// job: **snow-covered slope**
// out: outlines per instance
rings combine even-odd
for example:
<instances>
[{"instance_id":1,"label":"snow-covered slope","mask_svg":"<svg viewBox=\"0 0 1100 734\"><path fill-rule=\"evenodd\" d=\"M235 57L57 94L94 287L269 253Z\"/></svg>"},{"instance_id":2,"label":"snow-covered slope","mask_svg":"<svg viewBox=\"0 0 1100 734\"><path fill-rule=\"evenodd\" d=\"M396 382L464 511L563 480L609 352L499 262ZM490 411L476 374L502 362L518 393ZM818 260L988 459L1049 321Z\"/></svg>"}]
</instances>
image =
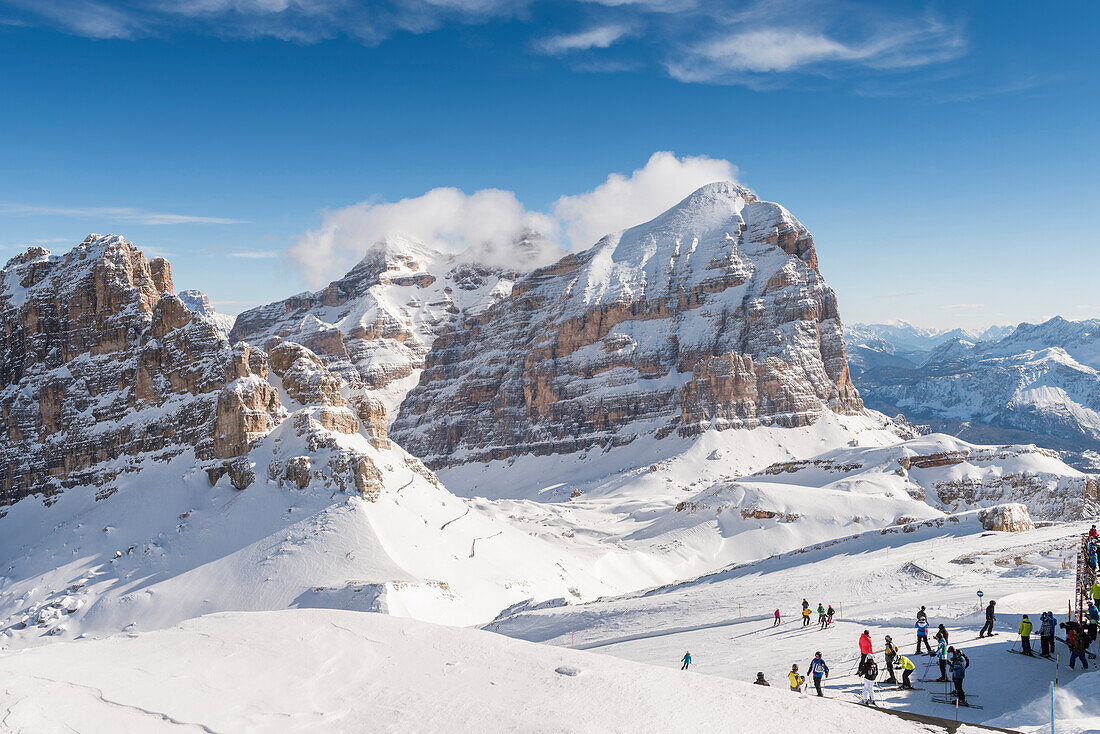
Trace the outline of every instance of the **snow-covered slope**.
<instances>
[{"instance_id":1,"label":"snow-covered slope","mask_svg":"<svg viewBox=\"0 0 1100 734\"><path fill-rule=\"evenodd\" d=\"M811 720L816 733L889 731L898 734L935 734L946 729L898 719L880 712L788 693L777 679L773 689L566 649L526 643L483 632L331 610L209 615L165 631L74 642L0 658L0 716L11 731L53 732L82 730L93 721L97 730L116 732L238 731L261 732L537 732L804 731Z\"/></svg>"}]
</instances>

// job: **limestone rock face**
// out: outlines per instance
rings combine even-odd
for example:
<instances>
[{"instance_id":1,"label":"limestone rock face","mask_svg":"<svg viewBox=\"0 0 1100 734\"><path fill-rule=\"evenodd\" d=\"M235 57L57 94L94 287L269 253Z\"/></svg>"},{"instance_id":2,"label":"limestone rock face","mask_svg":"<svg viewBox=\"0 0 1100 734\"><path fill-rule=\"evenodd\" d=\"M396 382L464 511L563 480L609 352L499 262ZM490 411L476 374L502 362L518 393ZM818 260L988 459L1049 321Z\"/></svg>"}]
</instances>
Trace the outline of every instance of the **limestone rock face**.
<instances>
[{"instance_id":1,"label":"limestone rock face","mask_svg":"<svg viewBox=\"0 0 1100 734\"><path fill-rule=\"evenodd\" d=\"M507 296L524 263L517 262L511 271L464 261L463 257L441 253L405 237L392 236L372 246L362 261L342 278L313 293L305 293L241 313L230 335L234 341L246 340L270 350L281 340L299 343L314 353L327 368L344 380L348 399L357 394L381 402L382 414L394 414L409 388L413 387L437 333L455 322L462 313L477 312ZM547 248L544 238L529 233L518 245L517 253L529 253L533 263Z\"/></svg>"},{"instance_id":2,"label":"limestone rock face","mask_svg":"<svg viewBox=\"0 0 1100 734\"><path fill-rule=\"evenodd\" d=\"M979 517L984 529L992 531L1019 532L1034 530L1035 526L1030 517L1027 507L1022 504L1013 503L990 508L980 511Z\"/></svg>"},{"instance_id":3,"label":"limestone rock face","mask_svg":"<svg viewBox=\"0 0 1100 734\"><path fill-rule=\"evenodd\" d=\"M820 275L811 235L789 212L730 182L705 186L653 221L606 237L589 250L570 255L515 282L509 297L478 313L468 313L435 339L416 388L409 393L390 432L394 439L435 467L529 453L554 453L627 443L643 433L692 435L710 428L807 425L827 410L850 414L864 409L849 376L836 297Z\"/></svg>"},{"instance_id":4,"label":"limestone rock face","mask_svg":"<svg viewBox=\"0 0 1100 734\"><path fill-rule=\"evenodd\" d=\"M7 262L0 276L0 419L5 438L0 447L0 505L8 505L31 493L51 496L64 488L81 484L101 485L108 494L112 478L133 468L138 457L166 460L190 447L202 461L239 456L252 438L271 429L281 412L277 393L264 379L267 366L262 354L242 344L235 350L215 324L191 311L174 293L170 265L160 257L150 260L122 237L92 235L64 256L35 247Z\"/></svg>"}]
</instances>

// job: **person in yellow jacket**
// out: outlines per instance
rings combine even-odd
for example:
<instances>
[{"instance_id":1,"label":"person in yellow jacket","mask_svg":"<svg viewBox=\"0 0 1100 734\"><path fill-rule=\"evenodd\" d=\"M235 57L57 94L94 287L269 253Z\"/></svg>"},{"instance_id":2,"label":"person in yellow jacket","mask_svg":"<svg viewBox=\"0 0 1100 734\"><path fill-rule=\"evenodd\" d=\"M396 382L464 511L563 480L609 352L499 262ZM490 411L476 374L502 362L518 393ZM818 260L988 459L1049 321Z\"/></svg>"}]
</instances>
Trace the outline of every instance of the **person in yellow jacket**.
<instances>
[{"instance_id":1,"label":"person in yellow jacket","mask_svg":"<svg viewBox=\"0 0 1100 734\"><path fill-rule=\"evenodd\" d=\"M807 606L802 608L803 626L809 626L810 622L811 611L809 607Z\"/></svg>"},{"instance_id":2,"label":"person in yellow jacket","mask_svg":"<svg viewBox=\"0 0 1100 734\"><path fill-rule=\"evenodd\" d=\"M788 676L791 691L796 692L801 692L805 677L799 674L798 669L798 665L794 664Z\"/></svg>"},{"instance_id":3,"label":"person in yellow jacket","mask_svg":"<svg viewBox=\"0 0 1100 734\"><path fill-rule=\"evenodd\" d=\"M913 689L910 678L916 666L909 658L900 654L895 662L896 667L900 668L903 672L902 681L898 688L905 689Z\"/></svg>"},{"instance_id":4,"label":"person in yellow jacket","mask_svg":"<svg viewBox=\"0 0 1100 734\"><path fill-rule=\"evenodd\" d=\"M1100 580L1094 582L1090 589L1091 596L1100 604Z\"/></svg>"},{"instance_id":5,"label":"person in yellow jacket","mask_svg":"<svg viewBox=\"0 0 1100 734\"><path fill-rule=\"evenodd\" d=\"M1019 626L1019 633L1021 637L1022 649L1023 654L1033 657L1030 641L1030 635L1034 626L1027 615L1023 615L1022 620Z\"/></svg>"}]
</instances>

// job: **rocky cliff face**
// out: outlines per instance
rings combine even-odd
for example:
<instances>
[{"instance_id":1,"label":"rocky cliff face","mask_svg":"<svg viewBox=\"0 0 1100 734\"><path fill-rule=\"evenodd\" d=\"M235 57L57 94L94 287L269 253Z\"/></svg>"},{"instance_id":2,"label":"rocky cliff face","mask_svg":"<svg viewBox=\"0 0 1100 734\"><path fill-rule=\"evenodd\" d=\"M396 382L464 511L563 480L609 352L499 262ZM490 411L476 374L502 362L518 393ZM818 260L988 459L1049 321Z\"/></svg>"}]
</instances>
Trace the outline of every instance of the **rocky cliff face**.
<instances>
[{"instance_id":1,"label":"rocky cliff face","mask_svg":"<svg viewBox=\"0 0 1100 734\"><path fill-rule=\"evenodd\" d=\"M379 400L391 415L415 383L437 333L451 325L462 313L477 312L506 297L519 274L466 261L460 256L444 254L405 237L392 236L372 247L362 261L342 278L318 292L302 294L240 314L230 336L235 341L246 340L269 349L280 340L296 341L313 351L327 368L339 374L351 389L368 399ZM519 243L517 253L542 249L542 239L532 233Z\"/></svg>"},{"instance_id":2,"label":"rocky cliff face","mask_svg":"<svg viewBox=\"0 0 1100 734\"><path fill-rule=\"evenodd\" d=\"M200 460L215 463L246 453L250 441L272 429L282 412L277 392L267 381L266 355L242 343L233 348L213 322L194 313L173 293L170 264L160 258L150 260L122 237L93 235L61 257L35 247L8 262L0 275L0 411L5 440L0 446L0 505L9 505L30 494L52 495L64 488L84 484L99 486L109 494L111 480L146 460L164 461L192 447Z\"/></svg>"},{"instance_id":3,"label":"rocky cliff face","mask_svg":"<svg viewBox=\"0 0 1100 734\"><path fill-rule=\"evenodd\" d=\"M862 411L862 404L849 379L836 297L820 275L811 235L784 207L760 200L751 192L728 182L705 186L653 221L604 238L589 250L569 256L516 282L509 296L479 313L469 313L434 341L419 382L402 405L391 433L401 444L435 466L508 457L520 453L551 453L627 443L644 432L694 434L710 428L807 425L828 409L847 414Z\"/></svg>"}]
</instances>

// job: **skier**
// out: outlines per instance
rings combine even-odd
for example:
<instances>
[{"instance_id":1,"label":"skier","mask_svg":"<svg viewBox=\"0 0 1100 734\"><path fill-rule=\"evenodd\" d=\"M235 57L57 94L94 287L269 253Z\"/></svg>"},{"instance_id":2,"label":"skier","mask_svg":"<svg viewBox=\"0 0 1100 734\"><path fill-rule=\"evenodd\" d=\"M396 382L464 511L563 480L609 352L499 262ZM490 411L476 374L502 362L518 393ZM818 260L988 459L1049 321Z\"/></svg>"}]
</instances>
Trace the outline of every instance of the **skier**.
<instances>
[{"instance_id":1,"label":"skier","mask_svg":"<svg viewBox=\"0 0 1100 734\"><path fill-rule=\"evenodd\" d=\"M940 671L940 676L936 682L945 682L948 680L946 670L949 659L949 648L945 640L940 640L936 651L934 654L937 659Z\"/></svg>"},{"instance_id":2,"label":"skier","mask_svg":"<svg viewBox=\"0 0 1100 734\"><path fill-rule=\"evenodd\" d=\"M756 679L754 682L755 685L766 686L770 687L770 683L766 682L763 672L758 672Z\"/></svg>"},{"instance_id":3,"label":"skier","mask_svg":"<svg viewBox=\"0 0 1100 734\"><path fill-rule=\"evenodd\" d=\"M788 676L790 684L790 690L793 692L801 692L805 677L799 674L797 664L793 664Z\"/></svg>"},{"instance_id":4,"label":"skier","mask_svg":"<svg viewBox=\"0 0 1100 734\"><path fill-rule=\"evenodd\" d=\"M1071 651L1071 663L1077 657L1082 657L1082 661L1087 669L1087 662L1082 655L1077 655L1075 651L1078 649L1078 638L1082 641L1082 650L1087 649L1087 638L1079 623L1072 619L1064 623L1059 624L1059 627L1065 630L1065 640Z\"/></svg>"},{"instance_id":5,"label":"skier","mask_svg":"<svg viewBox=\"0 0 1100 734\"><path fill-rule=\"evenodd\" d=\"M774 620L773 627L781 625L781 614L779 609L776 609L774 613Z\"/></svg>"},{"instance_id":6,"label":"skier","mask_svg":"<svg viewBox=\"0 0 1100 734\"><path fill-rule=\"evenodd\" d=\"M1030 634L1034 626L1025 613L1022 618L1019 628L1019 633L1021 637L1022 651L1024 655L1033 656L1030 643Z\"/></svg>"},{"instance_id":7,"label":"skier","mask_svg":"<svg viewBox=\"0 0 1100 734\"><path fill-rule=\"evenodd\" d=\"M859 674L863 674L867 659L873 654L873 650L872 641L868 630L864 630L858 641L860 652L861 652L858 670Z\"/></svg>"},{"instance_id":8,"label":"skier","mask_svg":"<svg viewBox=\"0 0 1100 734\"><path fill-rule=\"evenodd\" d=\"M922 605L918 611L916 615L916 622L925 622L927 625L927 618L926 607Z\"/></svg>"},{"instance_id":9,"label":"skier","mask_svg":"<svg viewBox=\"0 0 1100 734\"><path fill-rule=\"evenodd\" d=\"M1098 536L1096 525L1092 525L1088 533L1088 538L1095 540L1100 540L1100 536Z\"/></svg>"},{"instance_id":10,"label":"skier","mask_svg":"<svg viewBox=\"0 0 1100 734\"><path fill-rule=\"evenodd\" d=\"M826 611L823 605L819 603L817 610L819 618L820 629L824 629L826 625Z\"/></svg>"},{"instance_id":11,"label":"skier","mask_svg":"<svg viewBox=\"0 0 1100 734\"><path fill-rule=\"evenodd\" d=\"M879 671L876 663L873 657L869 656L864 664L862 672L863 682L862 700L865 705L876 705L874 697L874 686Z\"/></svg>"},{"instance_id":12,"label":"skier","mask_svg":"<svg viewBox=\"0 0 1100 734\"><path fill-rule=\"evenodd\" d=\"M985 611L986 617L986 621L979 634L979 638L981 638L994 635L993 626L996 618L995 615L995 601L991 600L987 606Z\"/></svg>"},{"instance_id":13,"label":"skier","mask_svg":"<svg viewBox=\"0 0 1100 734\"><path fill-rule=\"evenodd\" d=\"M910 678L915 668L915 664L907 657L902 655L897 658L897 665L903 670L902 681L899 687L903 689L913 689Z\"/></svg>"},{"instance_id":14,"label":"skier","mask_svg":"<svg viewBox=\"0 0 1100 734\"><path fill-rule=\"evenodd\" d=\"M934 637L937 641L941 640L945 643L949 643L949 634L944 625L940 624L938 627L938 630Z\"/></svg>"},{"instance_id":15,"label":"skier","mask_svg":"<svg viewBox=\"0 0 1100 734\"><path fill-rule=\"evenodd\" d=\"M1049 658L1053 655L1054 649L1055 625L1055 619L1051 611L1047 611L1042 614L1040 629L1041 656Z\"/></svg>"},{"instance_id":16,"label":"skier","mask_svg":"<svg viewBox=\"0 0 1100 734\"><path fill-rule=\"evenodd\" d=\"M1098 608L1096 602L1090 602L1087 613L1087 617L1094 622L1100 622L1100 608Z\"/></svg>"},{"instance_id":17,"label":"skier","mask_svg":"<svg viewBox=\"0 0 1100 734\"><path fill-rule=\"evenodd\" d=\"M1100 602L1100 580L1096 580L1093 584L1090 589L1091 596L1095 601Z\"/></svg>"},{"instance_id":18,"label":"skier","mask_svg":"<svg viewBox=\"0 0 1100 734\"><path fill-rule=\"evenodd\" d=\"M809 607L803 607L802 612L803 626L809 626L810 622L811 611Z\"/></svg>"},{"instance_id":19,"label":"skier","mask_svg":"<svg viewBox=\"0 0 1100 734\"><path fill-rule=\"evenodd\" d=\"M682 666L681 670L687 670L692 661L692 657L690 651L686 651L682 659Z\"/></svg>"},{"instance_id":20,"label":"skier","mask_svg":"<svg viewBox=\"0 0 1100 734\"><path fill-rule=\"evenodd\" d=\"M928 623L926 618L918 620L915 625L917 632L917 643L916 654L921 654L921 645L923 644L929 654L932 652L929 644L927 635Z\"/></svg>"},{"instance_id":21,"label":"skier","mask_svg":"<svg viewBox=\"0 0 1100 734\"><path fill-rule=\"evenodd\" d=\"M809 666L809 671L813 678L814 685L818 696L823 696L822 687L823 681L828 675L829 669L822 657L822 653L818 651Z\"/></svg>"},{"instance_id":22,"label":"skier","mask_svg":"<svg viewBox=\"0 0 1100 734\"><path fill-rule=\"evenodd\" d=\"M884 653L885 657L885 665L889 678L884 682L888 683L897 684L897 681L893 664L898 655L898 648L892 641L891 636L887 635L885 639Z\"/></svg>"},{"instance_id":23,"label":"skier","mask_svg":"<svg viewBox=\"0 0 1100 734\"><path fill-rule=\"evenodd\" d=\"M969 659L962 651L950 647L948 651L952 653L951 664L952 677L955 689L956 699L959 705L968 705L963 688L963 682L965 678L965 671L969 665Z\"/></svg>"},{"instance_id":24,"label":"skier","mask_svg":"<svg viewBox=\"0 0 1100 734\"><path fill-rule=\"evenodd\" d=\"M1090 564L1093 571L1095 574L1100 568L1100 560L1098 560L1097 547L1095 544L1090 544Z\"/></svg>"},{"instance_id":25,"label":"skier","mask_svg":"<svg viewBox=\"0 0 1100 734\"><path fill-rule=\"evenodd\" d=\"M830 605L827 610L827 619L826 626L831 627L835 613L834 608Z\"/></svg>"}]
</instances>

